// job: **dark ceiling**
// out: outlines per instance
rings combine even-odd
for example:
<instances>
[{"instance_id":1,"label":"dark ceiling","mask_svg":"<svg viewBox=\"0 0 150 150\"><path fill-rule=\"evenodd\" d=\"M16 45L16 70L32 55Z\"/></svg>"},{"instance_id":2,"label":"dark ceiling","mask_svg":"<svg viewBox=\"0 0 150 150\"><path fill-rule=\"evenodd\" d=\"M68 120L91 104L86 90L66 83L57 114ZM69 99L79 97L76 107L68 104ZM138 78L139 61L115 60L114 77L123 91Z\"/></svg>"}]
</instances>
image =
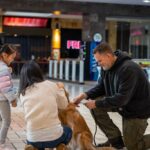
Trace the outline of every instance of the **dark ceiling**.
<instances>
[{"instance_id":1,"label":"dark ceiling","mask_svg":"<svg viewBox=\"0 0 150 150\"><path fill-rule=\"evenodd\" d=\"M150 17L150 6L141 6L129 5L113 4L97 3L93 3L83 2L85 3L77 2L73 2L61 0L0 0L0 7L2 11L17 11L34 12L38 12L51 13L56 10L60 10L63 14L83 14L81 13L87 14L98 13L96 14L107 16L128 16L129 14L134 17L138 16L139 17ZM121 15L120 13L121 11Z\"/></svg>"}]
</instances>

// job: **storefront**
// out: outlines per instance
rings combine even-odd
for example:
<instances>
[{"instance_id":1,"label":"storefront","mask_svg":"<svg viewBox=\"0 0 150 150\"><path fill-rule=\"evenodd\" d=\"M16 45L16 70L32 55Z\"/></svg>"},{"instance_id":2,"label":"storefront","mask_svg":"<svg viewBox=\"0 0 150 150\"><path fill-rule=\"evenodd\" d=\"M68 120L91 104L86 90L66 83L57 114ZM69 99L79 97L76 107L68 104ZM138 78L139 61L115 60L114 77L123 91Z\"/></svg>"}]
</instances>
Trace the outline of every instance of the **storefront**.
<instances>
[{"instance_id":1,"label":"storefront","mask_svg":"<svg viewBox=\"0 0 150 150\"><path fill-rule=\"evenodd\" d=\"M141 66L142 63L142 68L147 71L148 77L150 81L150 19L146 19L138 18L140 19L118 18L107 18L106 25L106 39L113 48L114 50L119 49L128 53L133 59L133 60Z\"/></svg>"},{"instance_id":2,"label":"storefront","mask_svg":"<svg viewBox=\"0 0 150 150\"><path fill-rule=\"evenodd\" d=\"M132 58L141 59L150 59L150 18L149 20L138 18L140 19L130 19L126 18L122 19L118 18L108 18L106 22L106 40L112 45L114 50L117 49L128 52L132 57Z\"/></svg>"}]
</instances>

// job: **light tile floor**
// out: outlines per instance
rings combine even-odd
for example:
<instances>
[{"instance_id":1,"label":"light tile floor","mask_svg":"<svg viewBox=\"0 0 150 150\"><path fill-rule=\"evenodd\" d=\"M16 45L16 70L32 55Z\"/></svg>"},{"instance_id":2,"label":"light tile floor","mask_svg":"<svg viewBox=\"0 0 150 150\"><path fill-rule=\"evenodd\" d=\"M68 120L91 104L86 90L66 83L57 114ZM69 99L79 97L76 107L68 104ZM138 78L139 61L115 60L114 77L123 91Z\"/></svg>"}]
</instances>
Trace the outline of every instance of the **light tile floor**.
<instances>
[{"instance_id":1,"label":"light tile floor","mask_svg":"<svg viewBox=\"0 0 150 150\"><path fill-rule=\"evenodd\" d=\"M26 139L25 130L25 125L23 112L21 107L19 106L15 107L17 108L12 108L12 120L10 128L8 133L6 145L7 149L0 149L1 150L23 150L24 148L25 143ZM71 99L80 93L89 89L95 85L97 83L95 82L87 82L83 85L82 85L71 83L65 83L65 86L68 91L69 91L70 95L70 99ZM95 130L95 126L96 127L93 119L88 109L82 104L81 104L79 108L78 108L81 113L85 119L93 134L94 134ZM122 127L121 124L121 117L116 113L110 113L111 118L112 118L115 123L120 129L120 131ZM96 136L96 142L98 143L103 142L107 140L104 134L98 129ZM18 89L18 80L14 80L15 87ZM149 125L146 131L146 135L148 133L150 133L150 127ZM149 122L150 124L150 121Z\"/></svg>"}]
</instances>

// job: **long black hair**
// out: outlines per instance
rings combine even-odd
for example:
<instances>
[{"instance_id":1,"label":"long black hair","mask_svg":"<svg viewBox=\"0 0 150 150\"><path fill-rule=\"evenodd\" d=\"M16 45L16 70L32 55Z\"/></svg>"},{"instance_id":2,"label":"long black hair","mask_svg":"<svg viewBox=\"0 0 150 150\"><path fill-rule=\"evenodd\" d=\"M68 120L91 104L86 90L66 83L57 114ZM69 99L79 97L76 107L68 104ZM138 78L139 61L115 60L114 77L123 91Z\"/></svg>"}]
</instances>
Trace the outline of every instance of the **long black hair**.
<instances>
[{"instance_id":1,"label":"long black hair","mask_svg":"<svg viewBox=\"0 0 150 150\"><path fill-rule=\"evenodd\" d=\"M34 61L28 61L28 62L24 64L21 70L20 77L19 93L20 96L20 94L25 95L26 88L34 84L35 83L41 82L44 81L43 73L42 72L39 65Z\"/></svg>"}]
</instances>

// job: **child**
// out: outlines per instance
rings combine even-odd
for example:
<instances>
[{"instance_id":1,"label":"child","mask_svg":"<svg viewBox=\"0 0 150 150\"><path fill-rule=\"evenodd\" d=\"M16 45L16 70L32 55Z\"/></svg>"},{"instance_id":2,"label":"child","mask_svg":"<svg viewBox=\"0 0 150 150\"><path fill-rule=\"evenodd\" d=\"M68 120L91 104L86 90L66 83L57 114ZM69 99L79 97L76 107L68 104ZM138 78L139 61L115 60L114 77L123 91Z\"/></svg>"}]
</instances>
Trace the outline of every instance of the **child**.
<instances>
[{"instance_id":1,"label":"child","mask_svg":"<svg viewBox=\"0 0 150 150\"><path fill-rule=\"evenodd\" d=\"M16 98L15 93L13 89L13 85L11 79L11 75L9 67L10 64L14 59L16 55L16 47L15 47L11 44L4 44L0 49L0 116L2 120L0 134L0 148L4 148L5 145L4 145L7 135L8 129L10 125L11 119L10 120L11 115L10 111L10 107L9 103L11 103L13 107L16 107Z\"/></svg>"},{"instance_id":2,"label":"child","mask_svg":"<svg viewBox=\"0 0 150 150\"><path fill-rule=\"evenodd\" d=\"M63 89L60 84L58 85L50 81L44 79L39 66L36 62L32 61L30 61L23 65L23 66L21 70L20 78L19 97L24 110L26 124L27 138L27 145L31 145L40 150L44 150L44 148L52 148L57 146L61 143L67 144L70 140L72 136L72 132L70 128L65 126L62 126L60 121L58 117L58 109L65 109L68 103Z\"/></svg>"}]
</instances>

